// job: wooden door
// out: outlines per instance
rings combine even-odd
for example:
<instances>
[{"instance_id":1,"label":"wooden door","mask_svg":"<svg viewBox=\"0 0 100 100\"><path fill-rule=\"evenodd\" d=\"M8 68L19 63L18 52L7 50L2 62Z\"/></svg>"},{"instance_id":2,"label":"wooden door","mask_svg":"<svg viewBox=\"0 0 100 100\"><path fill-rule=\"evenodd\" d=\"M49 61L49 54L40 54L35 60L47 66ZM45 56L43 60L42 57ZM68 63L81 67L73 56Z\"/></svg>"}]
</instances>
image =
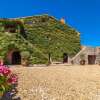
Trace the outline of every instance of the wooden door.
<instances>
[{"instance_id":1,"label":"wooden door","mask_svg":"<svg viewBox=\"0 0 100 100\"><path fill-rule=\"evenodd\" d=\"M95 64L96 56L97 55L88 55L88 64Z\"/></svg>"}]
</instances>

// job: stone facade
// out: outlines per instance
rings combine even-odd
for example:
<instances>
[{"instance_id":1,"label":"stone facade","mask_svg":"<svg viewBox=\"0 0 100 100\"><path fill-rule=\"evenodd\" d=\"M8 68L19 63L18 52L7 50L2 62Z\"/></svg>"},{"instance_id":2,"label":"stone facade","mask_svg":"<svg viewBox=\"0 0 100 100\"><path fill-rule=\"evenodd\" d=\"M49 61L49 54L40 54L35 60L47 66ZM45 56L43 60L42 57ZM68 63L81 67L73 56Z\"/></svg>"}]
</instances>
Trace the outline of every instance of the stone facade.
<instances>
[{"instance_id":1,"label":"stone facade","mask_svg":"<svg viewBox=\"0 0 100 100\"><path fill-rule=\"evenodd\" d=\"M85 64L100 64L100 47L86 47L82 48L82 50L74 57L73 57L71 61L74 63L72 64L80 64L80 61L84 59L85 60Z\"/></svg>"}]
</instances>

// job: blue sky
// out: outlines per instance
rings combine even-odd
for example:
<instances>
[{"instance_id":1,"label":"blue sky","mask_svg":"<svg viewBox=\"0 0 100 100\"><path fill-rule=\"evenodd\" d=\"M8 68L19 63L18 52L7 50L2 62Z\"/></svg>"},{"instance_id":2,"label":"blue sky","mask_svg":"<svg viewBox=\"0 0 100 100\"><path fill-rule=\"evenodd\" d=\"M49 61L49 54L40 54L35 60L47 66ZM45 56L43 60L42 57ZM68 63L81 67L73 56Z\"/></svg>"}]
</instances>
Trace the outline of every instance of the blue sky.
<instances>
[{"instance_id":1,"label":"blue sky","mask_svg":"<svg viewBox=\"0 0 100 100\"><path fill-rule=\"evenodd\" d=\"M59 19L63 17L66 19L66 23L67 23L78 30L81 34L81 43L82 45L95 46L100 46L100 27L99 29L100 23L100 0L0 0L0 17L3 18L8 18L17 17L28 16L42 14L48 14L54 16Z\"/></svg>"}]
</instances>

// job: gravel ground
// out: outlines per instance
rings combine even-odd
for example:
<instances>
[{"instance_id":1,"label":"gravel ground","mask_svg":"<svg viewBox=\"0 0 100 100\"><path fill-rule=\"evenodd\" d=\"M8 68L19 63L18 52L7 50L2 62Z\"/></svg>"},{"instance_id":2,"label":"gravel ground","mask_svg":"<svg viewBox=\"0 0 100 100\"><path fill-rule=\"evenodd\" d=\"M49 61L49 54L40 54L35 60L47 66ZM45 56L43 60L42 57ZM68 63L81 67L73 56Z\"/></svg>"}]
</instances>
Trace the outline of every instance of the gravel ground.
<instances>
[{"instance_id":1,"label":"gravel ground","mask_svg":"<svg viewBox=\"0 0 100 100\"><path fill-rule=\"evenodd\" d=\"M14 72L18 74L19 79L18 88L18 94L17 94L21 99L22 100L100 100L100 66L96 65L92 65L78 66L74 65L76 66L58 65L54 65L56 66L42 67L29 67L15 66L10 68L14 71Z\"/></svg>"}]
</instances>

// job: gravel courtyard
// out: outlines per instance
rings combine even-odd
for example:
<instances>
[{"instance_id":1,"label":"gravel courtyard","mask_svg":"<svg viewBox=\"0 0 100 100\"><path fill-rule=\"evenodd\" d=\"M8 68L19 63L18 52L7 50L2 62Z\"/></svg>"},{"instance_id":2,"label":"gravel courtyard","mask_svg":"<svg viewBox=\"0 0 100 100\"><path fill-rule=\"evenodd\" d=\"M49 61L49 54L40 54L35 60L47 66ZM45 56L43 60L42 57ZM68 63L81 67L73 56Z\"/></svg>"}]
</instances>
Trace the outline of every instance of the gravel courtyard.
<instances>
[{"instance_id":1,"label":"gravel courtyard","mask_svg":"<svg viewBox=\"0 0 100 100\"><path fill-rule=\"evenodd\" d=\"M51 65L53 66L45 67L47 66L41 67L27 67L17 66L11 67L12 70L17 73L19 78L18 89L18 94L17 94L21 99L22 100L100 100L100 66L96 65L91 65L79 66L73 65L75 66L59 65Z\"/></svg>"}]
</instances>

